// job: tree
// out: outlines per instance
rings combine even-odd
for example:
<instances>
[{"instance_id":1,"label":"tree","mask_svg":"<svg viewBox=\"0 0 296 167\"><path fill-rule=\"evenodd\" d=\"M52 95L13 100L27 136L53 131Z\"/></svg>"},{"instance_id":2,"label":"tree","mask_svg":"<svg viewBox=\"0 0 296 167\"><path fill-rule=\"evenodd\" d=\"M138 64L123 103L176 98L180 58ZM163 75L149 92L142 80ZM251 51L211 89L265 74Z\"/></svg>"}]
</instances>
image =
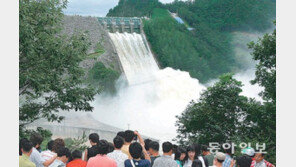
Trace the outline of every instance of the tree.
<instances>
[{"instance_id":1,"label":"tree","mask_svg":"<svg viewBox=\"0 0 296 167\"><path fill-rule=\"evenodd\" d=\"M19 107L20 132L25 125L41 118L45 118L49 121L60 121L64 118L58 115L58 111L63 110L88 111L92 111L93 107L88 103L94 99L95 92L94 89L83 84L84 71L79 65L83 57L86 56L86 52L89 45L86 38L85 34L74 35L69 37L61 34L62 22L63 14L62 10L66 7L66 1L55 0L49 1L42 1L20 0L19 3L20 7L19 12L19 84L20 108Z\"/></svg>"},{"instance_id":2,"label":"tree","mask_svg":"<svg viewBox=\"0 0 296 167\"><path fill-rule=\"evenodd\" d=\"M248 121L253 123L254 126L250 129L255 134L258 141L266 143L267 150L268 154L267 155L271 162L275 162L276 152L276 29L274 29L273 33L269 34L265 34L261 40L261 37L257 43L251 42L248 47L253 50L252 55L254 60L258 61L258 64L256 66L256 76L254 80L252 80L252 84L258 84L264 88L264 89L260 94L264 100L263 105L261 110L250 112L247 118Z\"/></svg>"},{"instance_id":3,"label":"tree","mask_svg":"<svg viewBox=\"0 0 296 167\"><path fill-rule=\"evenodd\" d=\"M246 115L246 111L248 108L248 98L239 94L243 91L241 90L242 83L234 79L232 74L221 75L219 82L215 83L215 85L206 89L201 95L200 99L196 103L192 102L190 104L187 108L181 115L182 116L177 116L177 122L176 124L178 128L177 130L179 135L177 137L180 143L184 143L183 139L187 139L191 142L195 142L207 144L210 142L225 142L231 140L235 140L238 135L242 133L241 129L242 129L244 125L243 122Z\"/></svg>"}]
</instances>

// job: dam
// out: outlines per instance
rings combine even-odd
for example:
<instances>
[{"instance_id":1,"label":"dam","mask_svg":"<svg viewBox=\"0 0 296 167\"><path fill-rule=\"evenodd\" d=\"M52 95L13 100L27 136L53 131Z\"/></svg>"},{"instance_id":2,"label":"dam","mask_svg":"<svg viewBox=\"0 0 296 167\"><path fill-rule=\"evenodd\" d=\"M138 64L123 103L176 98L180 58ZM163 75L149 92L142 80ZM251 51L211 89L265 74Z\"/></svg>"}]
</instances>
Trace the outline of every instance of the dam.
<instances>
[{"instance_id":1,"label":"dam","mask_svg":"<svg viewBox=\"0 0 296 167\"><path fill-rule=\"evenodd\" d=\"M191 78L188 72L168 67L163 69L158 65L143 31L143 25L140 18L110 18L106 17L93 19L98 25L98 29L93 28L89 31L101 31L104 37L104 41L110 43L110 49L106 53L113 53L104 55L99 60L108 59L108 56L113 55L114 60L118 60L119 68L122 74L116 83L117 94L112 96L103 92L95 97L95 101L90 103L94 108L92 113L74 112L60 112L65 115L65 120L60 123L51 123L41 120L28 126L29 128L43 127L52 131L55 137L61 137L65 138L70 137L75 138L84 133L87 135L93 132L97 132L101 138L111 141L118 131L130 129L139 131L144 138L149 138L153 140L166 141L172 141L176 136L176 129L175 124L177 115L181 114L190 102L199 98L199 93L204 88L197 79Z\"/></svg>"}]
</instances>

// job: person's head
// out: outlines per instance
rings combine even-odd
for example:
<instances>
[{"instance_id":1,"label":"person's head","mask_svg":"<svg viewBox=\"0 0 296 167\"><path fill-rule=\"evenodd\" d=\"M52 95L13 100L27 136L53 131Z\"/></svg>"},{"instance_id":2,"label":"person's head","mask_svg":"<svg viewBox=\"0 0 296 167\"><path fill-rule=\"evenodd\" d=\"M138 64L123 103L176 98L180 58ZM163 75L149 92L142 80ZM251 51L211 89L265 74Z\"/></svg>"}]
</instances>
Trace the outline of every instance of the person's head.
<instances>
[{"instance_id":1,"label":"person's head","mask_svg":"<svg viewBox=\"0 0 296 167\"><path fill-rule=\"evenodd\" d=\"M43 137L38 133L32 133L30 137L30 141L32 142L33 146L33 147L38 148L39 148L43 140Z\"/></svg>"},{"instance_id":2,"label":"person's head","mask_svg":"<svg viewBox=\"0 0 296 167\"><path fill-rule=\"evenodd\" d=\"M224 161L226 157L226 155L225 154L221 152L217 152L214 159L214 165L219 166L221 166Z\"/></svg>"},{"instance_id":3,"label":"person's head","mask_svg":"<svg viewBox=\"0 0 296 167\"><path fill-rule=\"evenodd\" d=\"M195 158L196 153L195 155L195 149L194 145L190 145L189 147L188 145L186 152L187 150L187 158L186 159L194 160Z\"/></svg>"},{"instance_id":4,"label":"person's head","mask_svg":"<svg viewBox=\"0 0 296 167\"><path fill-rule=\"evenodd\" d=\"M135 142L133 143L129 146L129 151L133 159L137 159L141 158L142 153L143 149L141 145L139 144L141 143Z\"/></svg>"},{"instance_id":5,"label":"person's head","mask_svg":"<svg viewBox=\"0 0 296 167\"><path fill-rule=\"evenodd\" d=\"M252 147L248 147L244 149L240 152L244 155L246 155L253 158L255 155L255 151Z\"/></svg>"},{"instance_id":6,"label":"person's head","mask_svg":"<svg viewBox=\"0 0 296 167\"><path fill-rule=\"evenodd\" d=\"M149 144L149 149L148 150L151 155L156 154L158 154L159 150L159 143L155 141L151 141Z\"/></svg>"},{"instance_id":7,"label":"person's head","mask_svg":"<svg viewBox=\"0 0 296 167\"><path fill-rule=\"evenodd\" d=\"M23 141L24 142L30 141L26 138L22 138L21 140L20 138L19 145L19 155L22 155L22 151L21 150Z\"/></svg>"},{"instance_id":8,"label":"person's head","mask_svg":"<svg viewBox=\"0 0 296 167\"><path fill-rule=\"evenodd\" d=\"M113 144L114 143L108 142L109 146L108 149L108 153L109 153L113 152L115 148Z\"/></svg>"},{"instance_id":9,"label":"person's head","mask_svg":"<svg viewBox=\"0 0 296 167\"><path fill-rule=\"evenodd\" d=\"M257 163L261 162L264 158L265 156L265 154L261 153L257 152L259 153L255 153L255 157L254 157Z\"/></svg>"},{"instance_id":10,"label":"person's head","mask_svg":"<svg viewBox=\"0 0 296 167\"><path fill-rule=\"evenodd\" d=\"M56 139L55 139L53 143L52 150L51 151L55 152L56 154L59 149L60 148L65 147L65 143L63 139L59 138L58 138Z\"/></svg>"},{"instance_id":11,"label":"person's head","mask_svg":"<svg viewBox=\"0 0 296 167\"><path fill-rule=\"evenodd\" d=\"M108 142L109 141L103 140L99 140L98 144L97 145L98 154L104 155L107 154L110 148L109 149L110 146Z\"/></svg>"},{"instance_id":12,"label":"person's head","mask_svg":"<svg viewBox=\"0 0 296 167\"><path fill-rule=\"evenodd\" d=\"M238 167L250 167L252 162L252 158L251 157L247 155L243 155L243 156L237 158L236 163Z\"/></svg>"},{"instance_id":13,"label":"person's head","mask_svg":"<svg viewBox=\"0 0 296 167\"><path fill-rule=\"evenodd\" d=\"M196 158L201 155L201 145L196 143L194 144L193 145L195 149L195 158Z\"/></svg>"},{"instance_id":14,"label":"person's head","mask_svg":"<svg viewBox=\"0 0 296 167\"><path fill-rule=\"evenodd\" d=\"M50 140L47 145L47 149L51 151L52 151L52 149L54 142L53 140Z\"/></svg>"},{"instance_id":15,"label":"person's head","mask_svg":"<svg viewBox=\"0 0 296 167\"><path fill-rule=\"evenodd\" d=\"M178 147L175 152L175 160L183 161L186 155L186 149L185 149L182 147Z\"/></svg>"},{"instance_id":16,"label":"person's head","mask_svg":"<svg viewBox=\"0 0 296 167\"><path fill-rule=\"evenodd\" d=\"M121 147L122 147L124 143L124 139L122 137L118 136L116 136L113 140L113 142L115 149L121 149Z\"/></svg>"},{"instance_id":17,"label":"person's head","mask_svg":"<svg viewBox=\"0 0 296 167\"><path fill-rule=\"evenodd\" d=\"M125 136L125 132L123 131L121 131L117 133L117 136L119 136L123 138L124 140Z\"/></svg>"},{"instance_id":18,"label":"person's head","mask_svg":"<svg viewBox=\"0 0 296 167\"><path fill-rule=\"evenodd\" d=\"M71 155L73 160L77 159L81 159L82 155L82 152L78 150L74 150Z\"/></svg>"},{"instance_id":19,"label":"person's head","mask_svg":"<svg viewBox=\"0 0 296 167\"><path fill-rule=\"evenodd\" d=\"M87 159L92 158L90 157L95 157L98 153L98 145L95 145L91 147L92 148L87 149Z\"/></svg>"},{"instance_id":20,"label":"person's head","mask_svg":"<svg viewBox=\"0 0 296 167\"><path fill-rule=\"evenodd\" d=\"M58 159L65 163L68 161L71 155L71 153L69 149L65 147L62 147L57 150L57 155Z\"/></svg>"},{"instance_id":21,"label":"person's head","mask_svg":"<svg viewBox=\"0 0 296 167\"><path fill-rule=\"evenodd\" d=\"M135 136L134 131L128 130L126 130L124 136L125 142L130 143L134 140Z\"/></svg>"},{"instance_id":22,"label":"person's head","mask_svg":"<svg viewBox=\"0 0 296 167\"><path fill-rule=\"evenodd\" d=\"M99 135L96 133L92 133L89 135L89 139L90 143L92 146L97 144L99 141Z\"/></svg>"},{"instance_id":23,"label":"person's head","mask_svg":"<svg viewBox=\"0 0 296 167\"><path fill-rule=\"evenodd\" d=\"M173 150L173 146L172 143L171 143L167 141L168 142L164 142L162 145L162 149L164 154L172 155Z\"/></svg>"},{"instance_id":24,"label":"person's head","mask_svg":"<svg viewBox=\"0 0 296 167\"><path fill-rule=\"evenodd\" d=\"M22 154L25 154L29 156L32 152L33 145L31 141L27 140L22 140L20 144L21 146L21 150Z\"/></svg>"},{"instance_id":25,"label":"person's head","mask_svg":"<svg viewBox=\"0 0 296 167\"><path fill-rule=\"evenodd\" d=\"M144 140L146 152L147 151L149 150L149 144L150 144L152 140L148 139L146 139Z\"/></svg>"},{"instance_id":26,"label":"person's head","mask_svg":"<svg viewBox=\"0 0 296 167\"><path fill-rule=\"evenodd\" d=\"M209 154L211 152L208 150L208 146L204 145L201 146L202 155L204 156Z\"/></svg>"},{"instance_id":27,"label":"person's head","mask_svg":"<svg viewBox=\"0 0 296 167\"><path fill-rule=\"evenodd\" d=\"M173 153L174 155L177 150L178 146L179 145L174 144L173 145Z\"/></svg>"}]
</instances>

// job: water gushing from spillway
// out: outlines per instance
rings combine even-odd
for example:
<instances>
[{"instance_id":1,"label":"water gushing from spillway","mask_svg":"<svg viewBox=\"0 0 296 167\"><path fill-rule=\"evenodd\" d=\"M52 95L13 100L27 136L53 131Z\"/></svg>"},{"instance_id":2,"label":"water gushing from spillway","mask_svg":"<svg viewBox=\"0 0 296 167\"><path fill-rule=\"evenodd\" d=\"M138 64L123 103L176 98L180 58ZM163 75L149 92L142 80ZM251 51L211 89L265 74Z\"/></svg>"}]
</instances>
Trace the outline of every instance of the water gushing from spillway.
<instances>
[{"instance_id":1,"label":"water gushing from spillway","mask_svg":"<svg viewBox=\"0 0 296 167\"><path fill-rule=\"evenodd\" d=\"M97 96L93 105L95 109L93 113L95 118L104 123L109 124L124 129L128 129L137 130L142 133L151 137L162 140L172 140L176 135L176 129L175 125L176 119L175 115L180 115L182 111L184 111L189 102L199 98L199 94L205 87L199 83L197 79L191 78L188 72L177 70L171 68L159 69L157 64L150 50L145 37L140 34L132 33L109 33L109 34L118 54L124 73L125 77L121 77L117 82L117 87L118 91L116 96L110 96L104 93ZM128 80L129 85L123 84L125 80Z\"/></svg>"},{"instance_id":2,"label":"water gushing from spillway","mask_svg":"<svg viewBox=\"0 0 296 167\"><path fill-rule=\"evenodd\" d=\"M117 51L123 70L128 81L130 85L136 84L142 82L146 80L150 81L151 74L159 70L159 69L155 60L149 48L145 39L142 35L134 33L109 33L109 35Z\"/></svg>"}]
</instances>

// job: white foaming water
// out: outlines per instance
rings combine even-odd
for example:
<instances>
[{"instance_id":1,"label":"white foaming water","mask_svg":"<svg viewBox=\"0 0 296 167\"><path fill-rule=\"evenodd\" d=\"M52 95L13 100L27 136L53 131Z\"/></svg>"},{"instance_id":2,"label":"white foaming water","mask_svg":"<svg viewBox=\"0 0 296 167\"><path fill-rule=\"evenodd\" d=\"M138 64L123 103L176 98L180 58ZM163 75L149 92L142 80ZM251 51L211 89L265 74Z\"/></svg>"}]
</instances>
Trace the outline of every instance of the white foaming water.
<instances>
[{"instance_id":1,"label":"white foaming water","mask_svg":"<svg viewBox=\"0 0 296 167\"><path fill-rule=\"evenodd\" d=\"M145 81L146 80L151 80L151 73L152 73L159 70L159 69L155 60L147 44L145 39L140 34L134 33L120 33L116 32L118 33L109 33L109 34L116 49L124 72L127 79L130 85L140 83Z\"/></svg>"},{"instance_id":2,"label":"white foaming water","mask_svg":"<svg viewBox=\"0 0 296 167\"><path fill-rule=\"evenodd\" d=\"M111 33L109 34L116 49L126 76L120 78L117 85L118 91L116 96L109 96L105 94L98 95L93 105L94 107L94 117L100 121L123 129L131 128L151 137L162 140L171 140L176 137L176 129L175 125L176 119L175 115L179 115L183 112L190 101L198 99L201 90L205 88L197 79L191 78L188 72L167 68L160 70L146 42L145 37L135 33L131 34L125 33ZM128 78L129 86L124 85L124 78Z\"/></svg>"}]
</instances>

